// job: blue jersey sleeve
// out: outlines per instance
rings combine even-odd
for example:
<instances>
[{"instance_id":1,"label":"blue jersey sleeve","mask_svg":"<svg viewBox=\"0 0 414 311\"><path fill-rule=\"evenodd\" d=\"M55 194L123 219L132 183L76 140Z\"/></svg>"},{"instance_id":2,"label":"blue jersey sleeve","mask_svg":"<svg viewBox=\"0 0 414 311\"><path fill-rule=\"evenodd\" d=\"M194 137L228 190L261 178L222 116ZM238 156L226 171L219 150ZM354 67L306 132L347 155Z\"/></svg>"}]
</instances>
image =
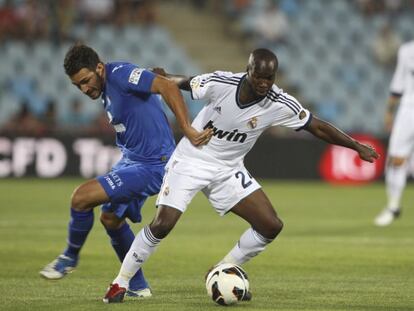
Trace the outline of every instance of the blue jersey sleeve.
<instances>
[{"instance_id":1,"label":"blue jersey sleeve","mask_svg":"<svg viewBox=\"0 0 414 311\"><path fill-rule=\"evenodd\" d=\"M123 66L114 72L113 72L111 77L113 81L121 87L125 91L129 93L139 92L142 93L151 93L151 89L152 83L155 77L155 74L147 70L138 67L132 64L127 65Z\"/></svg>"}]
</instances>

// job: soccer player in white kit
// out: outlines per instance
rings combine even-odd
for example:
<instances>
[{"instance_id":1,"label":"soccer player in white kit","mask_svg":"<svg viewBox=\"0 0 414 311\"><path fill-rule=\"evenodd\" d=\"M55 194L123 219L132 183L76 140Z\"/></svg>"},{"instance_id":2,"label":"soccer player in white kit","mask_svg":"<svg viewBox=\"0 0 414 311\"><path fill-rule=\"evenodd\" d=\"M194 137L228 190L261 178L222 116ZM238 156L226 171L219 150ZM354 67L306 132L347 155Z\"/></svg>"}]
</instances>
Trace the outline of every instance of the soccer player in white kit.
<instances>
[{"instance_id":1,"label":"soccer player in white kit","mask_svg":"<svg viewBox=\"0 0 414 311\"><path fill-rule=\"evenodd\" d=\"M375 224L379 226L386 226L392 223L394 219L400 215L401 209L400 203L403 191L406 185L408 160L413 153L414 141L414 40L402 45L399 50L397 64L390 86L390 93L385 118L385 125L387 130L392 129L389 143L387 164L385 174L387 200L387 204L385 208L375 219ZM400 104L394 120L394 113L398 104Z\"/></svg>"},{"instance_id":2,"label":"soccer player in white kit","mask_svg":"<svg viewBox=\"0 0 414 311\"><path fill-rule=\"evenodd\" d=\"M298 130L305 129L314 135L328 142L344 146L355 150L363 160L372 162L379 156L373 148L358 142L328 123L316 118L293 97L284 92L274 84L278 63L276 55L266 49L256 49L250 56L246 73L215 72L190 78L182 76L166 75L176 82L181 89L191 91L194 99L206 99L208 102L193 121L192 126L198 130L212 128L214 133L209 143L201 148L195 147L184 137L179 143L167 165L162 187L157 199L157 213L151 224L143 228L137 235L123 262L120 272L109 288L103 300L108 303L121 302L128 286L128 281L156 249L162 239L168 235L197 192L202 191L220 216L230 211L246 220L252 226L244 232L234 247L221 261L241 265L264 250L266 246L276 238L283 226L270 201L257 182L249 173L243 163L244 157L264 130L272 126L283 126Z\"/></svg>"}]
</instances>

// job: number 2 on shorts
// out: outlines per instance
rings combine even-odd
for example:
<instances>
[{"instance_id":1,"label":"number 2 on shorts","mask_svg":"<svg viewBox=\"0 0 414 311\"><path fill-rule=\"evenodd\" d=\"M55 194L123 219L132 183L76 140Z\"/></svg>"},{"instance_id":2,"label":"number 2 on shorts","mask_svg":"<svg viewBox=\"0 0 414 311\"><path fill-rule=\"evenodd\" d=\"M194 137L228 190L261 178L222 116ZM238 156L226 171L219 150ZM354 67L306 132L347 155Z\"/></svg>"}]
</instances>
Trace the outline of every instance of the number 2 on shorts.
<instances>
[{"instance_id":1,"label":"number 2 on shorts","mask_svg":"<svg viewBox=\"0 0 414 311\"><path fill-rule=\"evenodd\" d=\"M246 188L252 184L252 181L250 180L249 179L246 183L246 178L245 174L241 171L239 171L235 173L235 176L238 180L239 176L241 179L241 183L243 188Z\"/></svg>"}]
</instances>

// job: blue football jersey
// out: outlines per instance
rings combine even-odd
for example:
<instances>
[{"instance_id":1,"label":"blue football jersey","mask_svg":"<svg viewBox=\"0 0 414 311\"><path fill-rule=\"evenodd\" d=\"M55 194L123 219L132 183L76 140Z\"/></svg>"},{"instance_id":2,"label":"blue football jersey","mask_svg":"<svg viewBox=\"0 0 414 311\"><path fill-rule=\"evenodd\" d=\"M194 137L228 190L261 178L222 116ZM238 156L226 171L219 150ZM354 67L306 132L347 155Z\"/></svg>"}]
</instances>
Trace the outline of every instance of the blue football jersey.
<instances>
[{"instance_id":1,"label":"blue football jersey","mask_svg":"<svg viewBox=\"0 0 414 311\"><path fill-rule=\"evenodd\" d=\"M164 162L169 158L175 147L174 137L158 95L150 93L151 87L155 74L133 64L124 62L113 62L105 64L106 74L106 79L102 97L104 108L109 118L110 123L114 126L116 133L116 143L122 152L123 156L133 161L144 163L151 163Z\"/></svg>"}]
</instances>

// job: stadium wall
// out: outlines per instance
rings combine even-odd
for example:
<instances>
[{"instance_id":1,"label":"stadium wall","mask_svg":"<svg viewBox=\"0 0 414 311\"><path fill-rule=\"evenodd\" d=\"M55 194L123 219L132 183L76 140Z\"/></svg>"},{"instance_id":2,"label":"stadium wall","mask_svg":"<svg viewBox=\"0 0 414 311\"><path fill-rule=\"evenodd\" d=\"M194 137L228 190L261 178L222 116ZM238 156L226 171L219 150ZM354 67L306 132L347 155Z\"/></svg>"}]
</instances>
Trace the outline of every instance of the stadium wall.
<instances>
[{"instance_id":1,"label":"stadium wall","mask_svg":"<svg viewBox=\"0 0 414 311\"><path fill-rule=\"evenodd\" d=\"M246 157L245 163L251 174L257 178L314 180L321 179L339 183L372 181L381 177L383 172L385 142L369 137L357 135L359 139L374 146L383 157L374 164L367 163L360 160L356 152L345 148L328 145L311 137L293 138L276 138L270 135L263 135L257 142L255 146ZM67 176L90 178L106 173L121 156L119 151L111 139L107 137L81 137L65 136L43 137L22 137L0 136L0 178L27 177L52 178Z\"/></svg>"}]
</instances>

